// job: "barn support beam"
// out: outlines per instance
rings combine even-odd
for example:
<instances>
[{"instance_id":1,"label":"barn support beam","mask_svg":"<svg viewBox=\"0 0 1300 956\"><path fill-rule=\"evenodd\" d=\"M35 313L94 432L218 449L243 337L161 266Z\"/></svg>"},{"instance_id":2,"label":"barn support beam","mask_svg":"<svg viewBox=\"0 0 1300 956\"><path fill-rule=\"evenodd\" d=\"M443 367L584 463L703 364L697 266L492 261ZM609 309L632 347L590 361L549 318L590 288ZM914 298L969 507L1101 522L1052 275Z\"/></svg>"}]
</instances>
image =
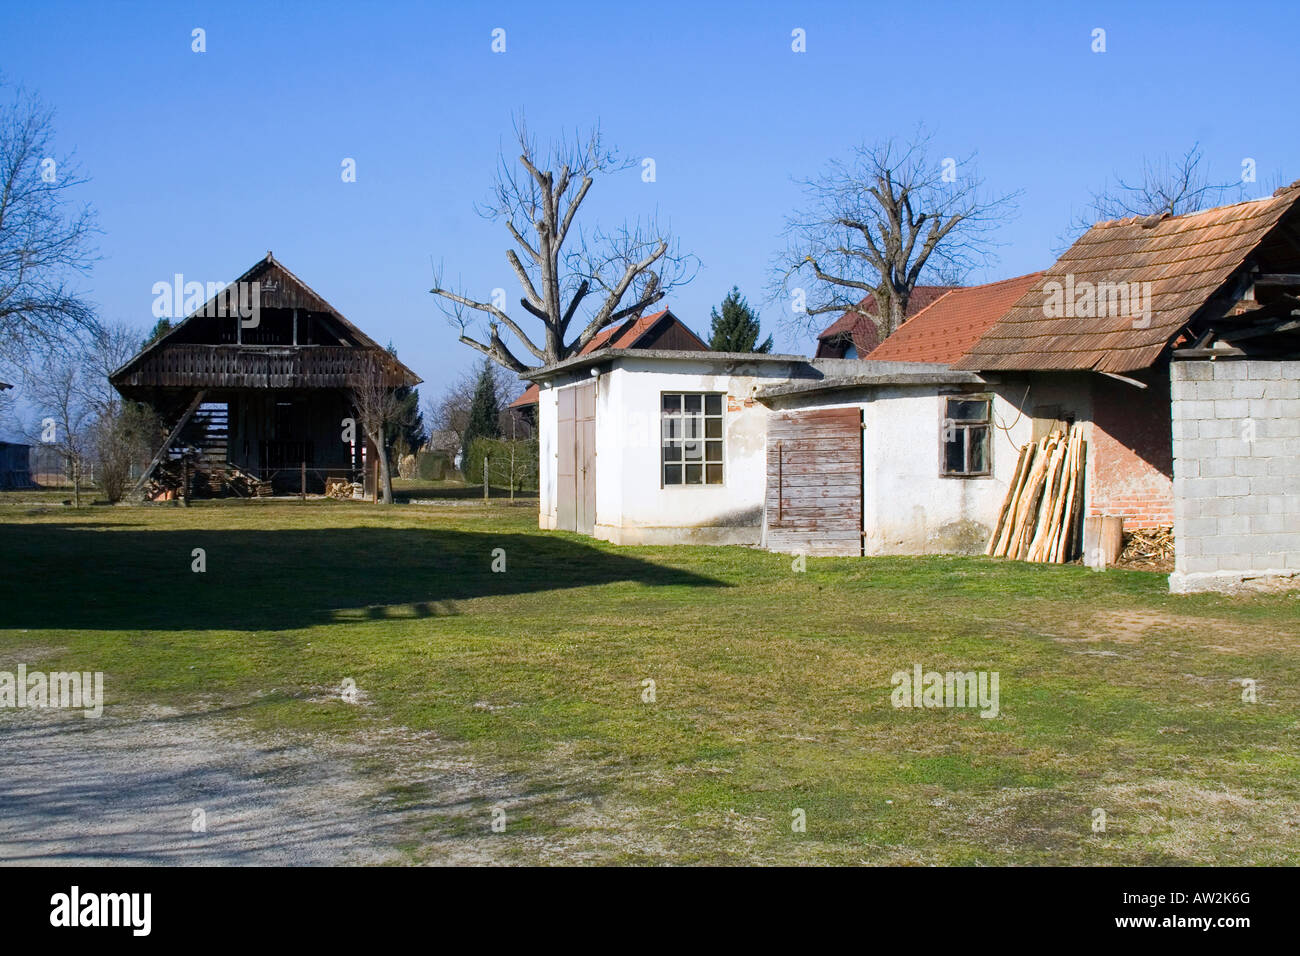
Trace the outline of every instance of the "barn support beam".
<instances>
[{"instance_id":1,"label":"barn support beam","mask_svg":"<svg viewBox=\"0 0 1300 956\"><path fill-rule=\"evenodd\" d=\"M176 439L183 428L187 424L206 396L206 390L200 390L169 434L159 450L133 487L129 497L133 498L140 494L154 471L165 457L171 445Z\"/></svg>"}]
</instances>

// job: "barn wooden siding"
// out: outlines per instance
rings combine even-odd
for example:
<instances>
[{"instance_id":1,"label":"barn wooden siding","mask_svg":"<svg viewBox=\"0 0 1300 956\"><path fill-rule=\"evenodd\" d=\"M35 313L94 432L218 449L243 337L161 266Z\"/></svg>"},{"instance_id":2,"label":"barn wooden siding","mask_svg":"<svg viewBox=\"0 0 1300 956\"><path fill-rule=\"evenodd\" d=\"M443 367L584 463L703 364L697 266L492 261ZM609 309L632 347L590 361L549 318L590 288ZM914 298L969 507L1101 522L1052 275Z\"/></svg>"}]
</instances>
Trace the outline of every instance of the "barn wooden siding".
<instances>
[{"instance_id":1,"label":"barn wooden siding","mask_svg":"<svg viewBox=\"0 0 1300 956\"><path fill-rule=\"evenodd\" d=\"M269 347L169 343L145 356L113 380L118 387L313 388L341 388L358 386L367 382L377 367L384 369L390 388L408 384L409 375L380 350L335 346Z\"/></svg>"},{"instance_id":2,"label":"barn wooden siding","mask_svg":"<svg viewBox=\"0 0 1300 956\"><path fill-rule=\"evenodd\" d=\"M766 501L767 545L772 550L820 555L861 555L863 522L863 444L862 413L860 408L835 408L772 413L768 420Z\"/></svg>"}]
</instances>

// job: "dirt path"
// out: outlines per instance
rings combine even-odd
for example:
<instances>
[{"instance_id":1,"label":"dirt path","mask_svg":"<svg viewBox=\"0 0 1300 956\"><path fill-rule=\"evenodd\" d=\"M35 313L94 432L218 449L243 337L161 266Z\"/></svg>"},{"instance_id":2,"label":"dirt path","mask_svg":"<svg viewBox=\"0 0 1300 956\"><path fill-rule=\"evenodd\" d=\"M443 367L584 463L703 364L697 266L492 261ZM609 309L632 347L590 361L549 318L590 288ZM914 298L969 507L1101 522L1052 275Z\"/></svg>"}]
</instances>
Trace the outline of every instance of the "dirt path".
<instances>
[{"instance_id":1,"label":"dirt path","mask_svg":"<svg viewBox=\"0 0 1300 956\"><path fill-rule=\"evenodd\" d=\"M471 827L494 799L508 799L507 782L480 773L434 739L377 740L374 747L325 741L283 742L249 735L238 719L220 710L184 714L155 708L137 715L86 719L76 712L0 710L0 747L5 765L0 780L0 864L285 864L298 865L403 863L413 859L404 848L419 847L421 860L453 864L492 862L495 848L486 827ZM358 770L358 761L398 748L406 757L399 779ZM418 787L421 801L397 802L389 788L395 784ZM193 832L196 809L206 816L206 832Z\"/></svg>"}]
</instances>

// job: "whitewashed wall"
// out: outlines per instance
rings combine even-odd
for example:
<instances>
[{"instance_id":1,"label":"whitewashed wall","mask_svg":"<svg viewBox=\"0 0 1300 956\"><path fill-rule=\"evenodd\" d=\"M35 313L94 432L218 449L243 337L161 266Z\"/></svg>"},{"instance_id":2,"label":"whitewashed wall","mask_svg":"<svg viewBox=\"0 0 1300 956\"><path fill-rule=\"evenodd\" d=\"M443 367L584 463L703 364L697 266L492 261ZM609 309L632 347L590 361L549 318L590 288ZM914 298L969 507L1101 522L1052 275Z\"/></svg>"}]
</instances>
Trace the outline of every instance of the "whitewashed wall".
<instances>
[{"instance_id":1,"label":"whitewashed wall","mask_svg":"<svg viewBox=\"0 0 1300 956\"><path fill-rule=\"evenodd\" d=\"M1028 410L1021 414L1019 405L1057 401L1032 393L1026 401L1024 385L990 385L979 392L991 395L994 426L991 430L992 475L984 477L944 477L939 473L944 387L933 385L890 385L782 402L780 410L845 407L861 408L864 422L863 464L865 552L870 555L934 553L979 553L986 545L1015 470L1021 445L1031 439L1034 424Z\"/></svg>"},{"instance_id":2,"label":"whitewashed wall","mask_svg":"<svg viewBox=\"0 0 1300 956\"><path fill-rule=\"evenodd\" d=\"M702 543L755 544L760 542L765 481L765 440L767 408L751 399L756 387L785 379L787 366L754 364L736 369L736 374L701 371L699 363L670 364L628 360L599 378L597 402L597 453L598 459L596 536L617 543ZM725 398L723 485L660 486L660 413L662 392L724 392Z\"/></svg>"}]
</instances>

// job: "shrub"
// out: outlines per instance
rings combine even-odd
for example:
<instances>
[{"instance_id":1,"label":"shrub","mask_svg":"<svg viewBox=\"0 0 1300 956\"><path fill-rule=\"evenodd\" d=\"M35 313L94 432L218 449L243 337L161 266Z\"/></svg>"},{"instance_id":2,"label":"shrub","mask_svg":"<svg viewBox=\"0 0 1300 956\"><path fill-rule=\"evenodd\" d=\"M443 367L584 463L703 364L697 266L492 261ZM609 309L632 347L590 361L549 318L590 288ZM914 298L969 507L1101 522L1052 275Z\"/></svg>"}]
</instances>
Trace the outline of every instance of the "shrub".
<instances>
[{"instance_id":1,"label":"shrub","mask_svg":"<svg viewBox=\"0 0 1300 956\"><path fill-rule=\"evenodd\" d=\"M508 488L515 491L536 490L538 485L539 450L537 440L510 441L498 439L476 438L470 448L469 461L462 462L462 472L468 484L482 484L484 457L488 459L489 483L494 486Z\"/></svg>"},{"instance_id":2,"label":"shrub","mask_svg":"<svg viewBox=\"0 0 1300 956\"><path fill-rule=\"evenodd\" d=\"M420 480L429 481L440 481L446 479L451 468L450 457L445 451L420 452L416 460L416 475Z\"/></svg>"}]
</instances>

